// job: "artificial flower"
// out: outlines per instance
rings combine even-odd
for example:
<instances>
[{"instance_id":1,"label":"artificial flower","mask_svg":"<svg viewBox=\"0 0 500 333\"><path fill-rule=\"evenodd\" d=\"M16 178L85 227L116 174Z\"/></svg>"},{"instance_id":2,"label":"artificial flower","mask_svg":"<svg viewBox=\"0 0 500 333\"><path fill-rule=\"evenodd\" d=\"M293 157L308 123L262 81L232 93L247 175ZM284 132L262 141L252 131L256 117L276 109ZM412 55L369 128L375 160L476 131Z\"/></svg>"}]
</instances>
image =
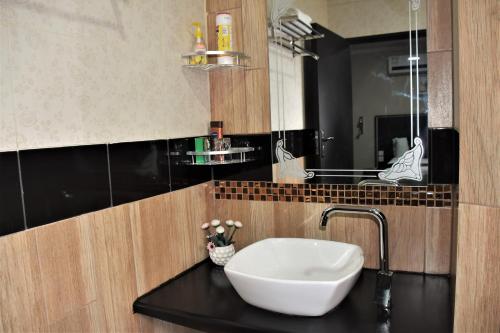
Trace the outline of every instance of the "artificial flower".
<instances>
[{"instance_id":1,"label":"artificial flower","mask_svg":"<svg viewBox=\"0 0 500 333\"><path fill-rule=\"evenodd\" d=\"M208 223L203 223L201 227L202 230L207 230L210 226L210 224Z\"/></svg>"},{"instance_id":2,"label":"artificial flower","mask_svg":"<svg viewBox=\"0 0 500 333\"><path fill-rule=\"evenodd\" d=\"M215 245L213 242L208 242L207 247L206 247L209 252L210 252L214 251L216 246Z\"/></svg>"},{"instance_id":3,"label":"artificial flower","mask_svg":"<svg viewBox=\"0 0 500 333\"><path fill-rule=\"evenodd\" d=\"M234 226L234 221L232 220L228 220L225 222L228 227L230 227Z\"/></svg>"},{"instance_id":4,"label":"artificial flower","mask_svg":"<svg viewBox=\"0 0 500 333\"><path fill-rule=\"evenodd\" d=\"M239 229L240 227L241 229L243 225L242 224L240 221L236 221L235 223L234 221L234 226Z\"/></svg>"},{"instance_id":5,"label":"artificial flower","mask_svg":"<svg viewBox=\"0 0 500 333\"><path fill-rule=\"evenodd\" d=\"M211 221L211 225L214 227L218 227L220 224L220 220L215 219Z\"/></svg>"},{"instance_id":6,"label":"artificial flower","mask_svg":"<svg viewBox=\"0 0 500 333\"><path fill-rule=\"evenodd\" d=\"M216 229L216 232L219 234L223 234L225 231L224 227L220 226L219 225Z\"/></svg>"}]
</instances>

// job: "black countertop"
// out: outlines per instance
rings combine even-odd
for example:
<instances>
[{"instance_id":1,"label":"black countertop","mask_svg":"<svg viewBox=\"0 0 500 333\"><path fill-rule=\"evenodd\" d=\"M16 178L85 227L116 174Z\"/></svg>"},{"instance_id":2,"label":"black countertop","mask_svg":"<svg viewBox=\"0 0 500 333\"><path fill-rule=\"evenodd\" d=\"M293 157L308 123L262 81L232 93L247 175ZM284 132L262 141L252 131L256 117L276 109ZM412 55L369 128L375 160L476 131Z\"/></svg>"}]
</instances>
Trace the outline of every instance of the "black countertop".
<instances>
[{"instance_id":1,"label":"black countertop","mask_svg":"<svg viewBox=\"0 0 500 333\"><path fill-rule=\"evenodd\" d=\"M377 308L372 302L375 289L376 270L364 269L357 282L347 297L334 309L322 317L305 317L284 315L260 309L248 304L242 300L231 285L222 268L217 267L208 261L204 261L178 276L139 298L133 303L134 312L203 331L216 333L231 332L295 332L299 333L344 332L452 332L451 296L449 279L444 276L425 275L409 273L394 273L392 281L392 312L388 323L377 319Z\"/></svg>"}]
</instances>

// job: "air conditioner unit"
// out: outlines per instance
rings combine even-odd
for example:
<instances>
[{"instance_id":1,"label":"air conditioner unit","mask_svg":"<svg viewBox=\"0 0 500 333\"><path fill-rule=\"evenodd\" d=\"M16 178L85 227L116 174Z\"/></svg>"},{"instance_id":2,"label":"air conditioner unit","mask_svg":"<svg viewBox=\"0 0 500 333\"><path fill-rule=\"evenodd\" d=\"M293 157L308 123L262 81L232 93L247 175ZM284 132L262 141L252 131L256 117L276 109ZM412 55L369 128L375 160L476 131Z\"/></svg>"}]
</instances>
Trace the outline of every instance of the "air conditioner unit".
<instances>
[{"instance_id":1,"label":"air conditioner unit","mask_svg":"<svg viewBox=\"0 0 500 333\"><path fill-rule=\"evenodd\" d=\"M388 57L388 75L409 75L410 69L410 61L408 60L409 56L407 55L402 55L398 56L392 56ZM426 54L422 54L424 55L420 55L419 64L419 73L427 73L427 58ZM415 74L416 70L415 62L413 62L413 71Z\"/></svg>"}]
</instances>

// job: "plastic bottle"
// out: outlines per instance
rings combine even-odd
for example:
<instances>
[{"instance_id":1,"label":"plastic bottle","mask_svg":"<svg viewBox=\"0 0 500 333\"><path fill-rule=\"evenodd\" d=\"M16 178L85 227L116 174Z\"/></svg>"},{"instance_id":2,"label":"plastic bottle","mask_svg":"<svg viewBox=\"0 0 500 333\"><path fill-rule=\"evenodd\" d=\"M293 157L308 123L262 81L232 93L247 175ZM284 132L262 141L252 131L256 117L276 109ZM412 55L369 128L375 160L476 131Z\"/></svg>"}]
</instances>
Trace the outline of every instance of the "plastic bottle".
<instances>
[{"instance_id":1,"label":"plastic bottle","mask_svg":"<svg viewBox=\"0 0 500 333\"><path fill-rule=\"evenodd\" d=\"M218 51L233 51L232 30L232 18L230 14L226 13L219 13L216 17L217 36L218 46ZM218 64L233 64L233 60L234 60L232 56L219 56L217 59Z\"/></svg>"},{"instance_id":2,"label":"plastic bottle","mask_svg":"<svg viewBox=\"0 0 500 333\"><path fill-rule=\"evenodd\" d=\"M205 54L207 50L206 45L203 39L203 34L201 28L201 23L199 22L194 22L193 25L195 27L195 31L194 35L196 39L196 41L194 47L194 52L201 54L191 57L190 63L193 64L207 64L207 57Z\"/></svg>"}]
</instances>

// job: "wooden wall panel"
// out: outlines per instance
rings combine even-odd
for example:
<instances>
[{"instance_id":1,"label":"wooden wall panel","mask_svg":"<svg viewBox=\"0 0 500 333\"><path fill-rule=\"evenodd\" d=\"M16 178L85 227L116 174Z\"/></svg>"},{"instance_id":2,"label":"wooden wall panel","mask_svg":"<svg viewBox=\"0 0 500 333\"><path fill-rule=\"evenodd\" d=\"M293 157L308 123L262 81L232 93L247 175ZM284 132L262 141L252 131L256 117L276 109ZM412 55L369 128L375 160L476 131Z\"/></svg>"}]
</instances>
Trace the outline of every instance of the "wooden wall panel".
<instances>
[{"instance_id":1,"label":"wooden wall panel","mask_svg":"<svg viewBox=\"0 0 500 333\"><path fill-rule=\"evenodd\" d=\"M378 230L376 225L370 218L359 215L348 215L343 214L332 216L330 219L326 231L328 239L331 240L356 244L362 248L365 259L364 267L376 269L380 267L379 262L378 246L379 242L378 237ZM319 224L319 217L317 222Z\"/></svg>"},{"instance_id":2,"label":"wooden wall panel","mask_svg":"<svg viewBox=\"0 0 500 333\"><path fill-rule=\"evenodd\" d=\"M215 200L215 216L223 219L239 219L245 224L251 223L250 231L245 229L240 232L238 242L238 248L266 237L301 237L333 240L347 242L359 245L363 249L365 256L365 268L378 268L379 264L378 243L379 245L377 226L370 218L362 216L350 216L342 215L331 217L326 230L319 230L319 223L321 212L330 204L274 202L231 200ZM438 260L442 250L447 252L442 257L450 258L450 239L443 234L433 237L427 236L430 240L428 249L426 239L427 207L402 207L380 206L387 218L389 226L389 250L390 268L394 270L424 272L426 252L430 251L429 257L436 261L432 266L445 267ZM436 224L436 220L443 218L450 220L436 226L441 232L451 223L451 215L446 213L450 208L433 208L431 220ZM266 231L255 232L256 225L261 225ZM449 271L443 269L442 273L449 273Z\"/></svg>"},{"instance_id":3,"label":"wooden wall panel","mask_svg":"<svg viewBox=\"0 0 500 333\"><path fill-rule=\"evenodd\" d=\"M425 233L426 207L404 207L386 206L381 209L388 219L389 229L389 246L390 266L392 270L412 271L417 272L423 272L424 268L425 252Z\"/></svg>"},{"instance_id":4,"label":"wooden wall panel","mask_svg":"<svg viewBox=\"0 0 500 333\"><path fill-rule=\"evenodd\" d=\"M171 226L175 224L180 227L178 236L179 242L176 246L178 247L173 253L181 257L181 265L178 269L182 271L201 261L207 257L206 245L204 236L200 228L202 223L208 222L212 219L213 209L213 189L211 184L202 184L170 195L173 210L168 213L168 222Z\"/></svg>"},{"instance_id":5,"label":"wooden wall panel","mask_svg":"<svg viewBox=\"0 0 500 333\"><path fill-rule=\"evenodd\" d=\"M242 16L243 28L244 52L250 57L249 64L252 68L261 69L268 71L269 69L269 64L267 28L267 7L266 0L242 0Z\"/></svg>"},{"instance_id":6,"label":"wooden wall panel","mask_svg":"<svg viewBox=\"0 0 500 333\"><path fill-rule=\"evenodd\" d=\"M246 114L245 77L244 71L237 70L210 71L210 87L212 120L224 120L224 132L228 134L235 133L242 133L246 132L246 123L239 120L240 114ZM233 49L236 51L244 52L243 43L243 28L241 2L240 7L224 10L232 16L233 20ZM209 49L213 50L217 50L216 25L216 12L209 12L207 15L207 44Z\"/></svg>"},{"instance_id":7,"label":"wooden wall panel","mask_svg":"<svg viewBox=\"0 0 500 333\"><path fill-rule=\"evenodd\" d=\"M130 209L128 205L122 205L117 207L85 215L79 218L80 222L89 224L91 233L94 258L94 265L95 277L98 299L97 303L94 308L104 317L99 319L98 327L103 331L112 332L139 331L139 319L133 316L131 305L138 296L131 227Z\"/></svg>"},{"instance_id":8,"label":"wooden wall panel","mask_svg":"<svg viewBox=\"0 0 500 333\"><path fill-rule=\"evenodd\" d=\"M432 274L446 274L450 273L451 255L451 248L452 226L453 220L451 208L427 208L425 231L425 240L426 244L425 259L425 272Z\"/></svg>"},{"instance_id":9,"label":"wooden wall panel","mask_svg":"<svg viewBox=\"0 0 500 333\"><path fill-rule=\"evenodd\" d=\"M271 131L270 118L270 108L267 39L266 0L219 1L215 0L207 0L207 39L209 48L216 49L215 18L217 12L227 12L233 16L233 50L241 51L249 55L250 59L244 62L253 69L244 71L240 70L231 70L219 71L210 73L211 119L224 121L224 133L229 134L264 133Z\"/></svg>"},{"instance_id":10,"label":"wooden wall panel","mask_svg":"<svg viewBox=\"0 0 500 333\"><path fill-rule=\"evenodd\" d=\"M246 123L246 132L251 133L271 133L271 127L270 104L269 69L255 69L251 70L245 71L245 79L246 113L237 121L242 121Z\"/></svg>"},{"instance_id":11,"label":"wooden wall panel","mask_svg":"<svg viewBox=\"0 0 500 333\"><path fill-rule=\"evenodd\" d=\"M459 88L458 95L460 114L460 202L496 207L500 207L500 140L499 130L500 126L500 79L499 49L500 31L498 21L498 1L494 0L471 1L462 0L458 2L458 26Z\"/></svg>"},{"instance_id":12,"label":"wooden wall panel","mask_svg":"<svg viewBox=\"0 0 500 333\"><path fill-rule=\"evenodd\" d=\"M210 219L214 208L212 184L204 183L190 188L96 212L0 238L0 332L142 332L158 331L177 332L195 332L175 325L159 325L157 321L148 322L148 318L132 314L132 304L139 294L148 290L167 280L206 257L205 240L199 228L202 223Z\"/></svg>"},{"instance_id":13,"label":"wooden wall panel","mask_svg":"<svg viewBox=\"0 0 500 333\"><path fill-rule=\"evenodd\" d=\"M453 97L453 83L452 72L453 68L452 55L452 7L451 0L432 0L427 5L427 30L428 84L428 89L429 127L433 128L446 127L454 127Z\"/></svg>"},{"instance_id":14,"label":"wooden wall panel","mask_svg":"<svg viewBox=\"0 0 500 333\"><path fill-rule=\"evenodd\" d=\"M427 2L427 52L444 51L452 51L452 0L432 0Z\"/></svg>"},{"instance_id":15,"label":"wooden wall panel","mask_svg":"<svg viewBox=\"0 0 500 333\"><path fill-rule=\"evenodd\" d=\"M498 180L500 176L500 137L497 132L500 127L500 93L498 43L500 32L498 21L498 0L471 1L455 0L454 5L456 27L454 33L457 43L455 59L458 60L457 91L458 107L460 111L460 192L459 196L456 267L452 268L456 273L454 331L459 333L475 331L480 332L498 332L500 328L500 264L500 223L500 184Z\"/></svg>"},{"instance_id":16,"label":"wooden wall panel","mask_svg":"<svg viewBox=\"0 0 500 333\"><path fill-rule=\"evenodd\" d=\"M33 231L27 231L6 236L0 238L0 332L38 332L45 328L47 324L45 306L41 287L41 280L35 239Z\"/></svg>"},{"instance_id":17,"label":"wooden wall panel","mask_svg":"<svg viewBox=\"0 0 500 333\"><path fill-rule=\"evenodd\" d=\"M500 233L500 208L496 208L464 204L460 204L459 208L458 251L457 259L458 263L456 278L455 313L454 331L458 333L465 332L498 332L500 328Z\"/></svg>"},{"instance_id":18,"label":"wooden wall panel","mask_svg":"<svg viewBox=\"0 0 500 333\"><path fill-rule=\"evenodd\" d=\"M101 327L94 325L96 322L94 317L92 313L96 313L95 311L91 311L91 307L95 307L96 302L92 303L74 311L70 313L65 317L57 322L53 323L48 326L47 331L55 333L80 332L95 332L100 331Z\"/></svg>"},{"instance_id":19,"label":"wooden wall panel","mask_svg":"<svg viewBox=\"0 0 500 333\"><path fill-rule=\"evenodd\" d=\"M431 52L427 54L428 62L428 106L430 111L429 114L429 127L435 128L444 127L453 127L453 123L454 119L453 114L453 102L452 51L442 51L438 52Z\"/></svg>"},{"instance_id":20,"label":"wooden wall panel","mask_svg":"<svg viewBox=\"0 0 500 333\"><path fill-rule=\"evenodd\" d=\"M238 250L256 241L274 236L274 204L271 202L257 202L249 201L227 200L216 200L213 216L223 222L229 219L241 221L245 226L235 234L235 247Z\"/></svg>"},{"instance_id":21,"label":"wooden wall panel","mask_svg":"<svg viewBox=\"0 0 500 333\"><path fill-rule=\"evenodd\" d=\"M137 288L139 294L144 294L180 271L177 270L181 265L181 257L177 253L176 247L180 247L181 245L178 239L179 235L179 226L171 224L167 217L174 208L168 195L164 195L135 203L132 208L132 228L134 252L137 280ZM175 254L170 256L164 255L167 253Z\"/></svg>"},{"instance_id":22,"label":"wooden wall panel","mask_svg":"<svg viewBox=\"0 0 500 333\"><path fill-rule=\"evenodd\" d=\"M132 231L137 279L138 293L142 294L150 290L196 263L196 261L205 258L207 254L202 250L205 246L205 240L199 229L202 223L209 219L208 214L211 201L208 184L203 184L198 186L137 202L132 205ZM193 214L194 209L200 213Z\"/></svg>"},{"instance_id":23,"label":"wooden wall panel","mask_svg":"<svg viewBox=\"0 0 500 333\"><path fill-rule=\"evenodd\" d=\"M71 219L51 224L35 229L35 233L41 276L41 283L38 287L43 291L47 317L49 325L58 322L96 299L96 283L93 272L93 255L88 223L81 223L75 219Z\"/></svg>"},{"instance_id":24,"label":"wooden wall panel","mask_svg":"<svg viewBox=\"0 0 500 333\"><path fill-rule=\"evenodd\" d=\"M228 9L241 8L242 4L241 1L243 0L208 0L210 1L206 1L206 11L209 13L224 12L228 10Z\"/></svg>"}]
</instances>

